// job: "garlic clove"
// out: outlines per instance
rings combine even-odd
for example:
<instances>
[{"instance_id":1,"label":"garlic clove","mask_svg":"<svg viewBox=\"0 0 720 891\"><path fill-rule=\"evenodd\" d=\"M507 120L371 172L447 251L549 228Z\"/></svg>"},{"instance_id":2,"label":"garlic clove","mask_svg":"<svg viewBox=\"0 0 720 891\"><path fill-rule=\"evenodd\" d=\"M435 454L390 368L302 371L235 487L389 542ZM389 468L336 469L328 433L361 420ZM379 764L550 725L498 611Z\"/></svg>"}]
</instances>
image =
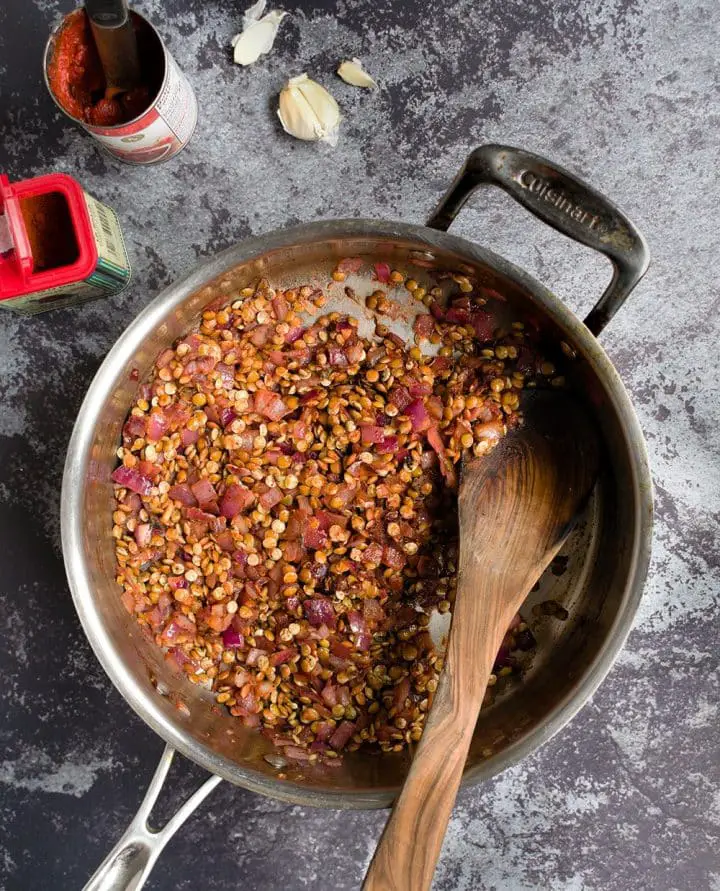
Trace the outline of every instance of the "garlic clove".
<instances>
[{"instance_id":1,"label":"garlic clove","mask_svg":"<svg viewBox=\"0 0 720 891\"><path fill-rule=\"evenodd\" d=\"M253 22L260 20L265 10L267 0L258 0L255 4L245 11L243 15L243 27L246 28L250 26Z\"/></svg>"},{"instance_id":2,"label":"garlic clove","mask_svg":"<svg viewBox=\"0 0 720 891\"><path fill-rule=\"evenodd\" d=\"M269 52L272 48L281 22L287 13L277 10L273 10L258 20L253 20L246 24L242 33L233 38L232 45L234 49L233 59L235 63L244 66L254 63L260 56ZM260 2L250 9L251 11L260 6ZM261 0L263 9L265 0Z\"/></svg>"},{"instance_id":3,"label":"garlic clove","mask_svg":"<svg viewBox=\"0 0 720 891\"><path fill-rule=\"evenodd\" d=\"M309 141L324 141L333 146L337 145L341 117L339 108L336 101L326 89L303 73L296 77L291 78L281 92L279 99L278 115L284 130L289 134L299 139Z\"/></svg>"},{"instance_id":4,"label":"garlic clove","mask_svg":"<svg viewBox=\"0 0 720 891\"><path fill-rule=\"evenodd\" d=\"M342 62L337 70L337 74L348 84L362 88L373 89L379 87L374 79L362 68L362 64L359 59L355 58L351 60L346 60Z\"/></svg>"}]
</instances>

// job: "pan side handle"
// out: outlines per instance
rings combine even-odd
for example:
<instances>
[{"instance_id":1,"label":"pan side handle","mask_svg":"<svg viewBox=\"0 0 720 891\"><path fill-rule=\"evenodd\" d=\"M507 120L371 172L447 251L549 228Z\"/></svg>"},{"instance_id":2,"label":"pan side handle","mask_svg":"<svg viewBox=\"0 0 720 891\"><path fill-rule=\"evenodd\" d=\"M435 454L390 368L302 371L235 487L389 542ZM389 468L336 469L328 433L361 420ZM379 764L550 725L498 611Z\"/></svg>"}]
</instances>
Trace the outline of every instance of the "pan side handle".
<instances>
[{"instance_id":1,"label":"pan side handle","mask_svg":"<svg viewBox=\"0 0 720 891\"><path fill-rule=\"evenodd\" d=\"M481 184L497 185L538 218L563 234L603 254L611 260L613 275L608 287L583 322L594 335L599 334L617 311L646 272L650 259L649 249L643 236L625 213L602 195L561 167L537 155L509 146L493 144L479 147L473 151L428 222L429 227L446 231L470 196Z\"/></svg>"},{"instance_id":2,"label":"pan side handle","mask_svg":"<svg viewBox=\"0 0 720 891\"><path fill-rule=\"evenodd\" d=\"M143 801L134 818L123 835L85 886L83 891L139 891L145 883L156 861L166 844L185 821L222 780L220 776L211 776L179 809L163 828L157 831L151 830L148 825L148 819L161 791L176 751L168 745L164 751Z\"/></svg>"}]
</instances>

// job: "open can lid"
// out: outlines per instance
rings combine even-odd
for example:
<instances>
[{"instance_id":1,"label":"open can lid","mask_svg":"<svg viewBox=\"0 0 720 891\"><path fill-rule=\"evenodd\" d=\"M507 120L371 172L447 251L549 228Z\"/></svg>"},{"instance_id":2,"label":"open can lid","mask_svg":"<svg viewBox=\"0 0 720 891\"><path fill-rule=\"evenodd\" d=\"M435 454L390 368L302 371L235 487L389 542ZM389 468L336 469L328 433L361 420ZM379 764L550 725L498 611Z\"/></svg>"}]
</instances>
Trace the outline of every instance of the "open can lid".
<instances>
[{"instance_id":1,"label":"open can lid","mask_svg":"<svg viewBox=\"0 0 720 891\"><path fill-rule=\"evenodd\" d=\"M0 173L0 301L82 280L91 274L97 262L97 248L82 187L70 175L54 173L41 176L11 184L7 176ZM67 225L71 226L77 247L77 256L68 264L47 270L37 269L21 205L22 200L50 193L61 193L66 203L68 214Z\"/></svg>"},{"instance_id":2,"label":"open can lid","mask_svg":"<svg viewBox=\"0 0 720 891\"><path fill-rule=\"evenodd\" d=\"M29 240L20 208L20 203L15 190L6 175L0 173L0 295L5 291L15 277L22 283L33 270L33 258Z\"/></svg>"}]
</instances>

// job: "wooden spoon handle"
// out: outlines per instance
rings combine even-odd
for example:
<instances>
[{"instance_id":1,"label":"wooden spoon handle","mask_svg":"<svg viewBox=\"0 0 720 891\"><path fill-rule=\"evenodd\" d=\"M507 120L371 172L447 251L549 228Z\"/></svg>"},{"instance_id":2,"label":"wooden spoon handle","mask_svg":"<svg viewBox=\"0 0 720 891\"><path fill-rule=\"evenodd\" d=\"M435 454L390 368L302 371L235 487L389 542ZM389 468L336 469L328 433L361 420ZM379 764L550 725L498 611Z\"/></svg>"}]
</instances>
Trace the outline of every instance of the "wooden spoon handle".
<instances>
[{"instance_id":1,"label":"wooden spoon handle","mask_svg":"<svg viewBox=\"0 0 720 891\"><path fill-rule=\"evenodd\" d=\"M463 617L455 615L444 667L430 714L403 788L384 830L363 884L363 891L423 891L430 888L434 872L462 776L477 717L500 642L495 628L477 628L471 616ZM457 603L462 611L463 598L458 596Z\"/></svg>"}]
</instances>

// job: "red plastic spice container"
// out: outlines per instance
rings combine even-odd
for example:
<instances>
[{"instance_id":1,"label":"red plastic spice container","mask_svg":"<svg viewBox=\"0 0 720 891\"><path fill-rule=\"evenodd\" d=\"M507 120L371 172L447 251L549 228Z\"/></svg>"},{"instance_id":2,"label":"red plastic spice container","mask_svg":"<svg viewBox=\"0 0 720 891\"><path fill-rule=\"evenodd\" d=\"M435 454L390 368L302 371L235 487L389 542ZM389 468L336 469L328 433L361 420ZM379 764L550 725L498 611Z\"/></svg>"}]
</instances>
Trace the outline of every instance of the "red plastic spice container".
<instances>
[{"instance_id":1,"label":"red plastic spice container","mask_svg":"<svg viewBox=\"0 0 720 891\"><path fill-rule=\"evenodd\" d=\"M190 84L165 46L158 32L145 18L134 11L130 13L137 40L142 80L141 86L116 100L105 98L105 79L86 13L81 7L67 15L51 34L45 49L44 72L48 91L62 111L94 137L109 154L127 163L145 165L172 158L190 141L197 122L197 100Z\"/></svg>"},{"instance_id":2,"label":"red plastic spice container","mask_svg":"<svg viewBox=\"0 0 720 891\"><path fill-rule=\"evenodd\" d=\"M89 195L73 178L65 174L51 174L11 184L6 175L0 175L0 309L9 309L28 315L118 293L129 281L131 271L121 230L115 212Z\"/></svg>"}]
</instances>

